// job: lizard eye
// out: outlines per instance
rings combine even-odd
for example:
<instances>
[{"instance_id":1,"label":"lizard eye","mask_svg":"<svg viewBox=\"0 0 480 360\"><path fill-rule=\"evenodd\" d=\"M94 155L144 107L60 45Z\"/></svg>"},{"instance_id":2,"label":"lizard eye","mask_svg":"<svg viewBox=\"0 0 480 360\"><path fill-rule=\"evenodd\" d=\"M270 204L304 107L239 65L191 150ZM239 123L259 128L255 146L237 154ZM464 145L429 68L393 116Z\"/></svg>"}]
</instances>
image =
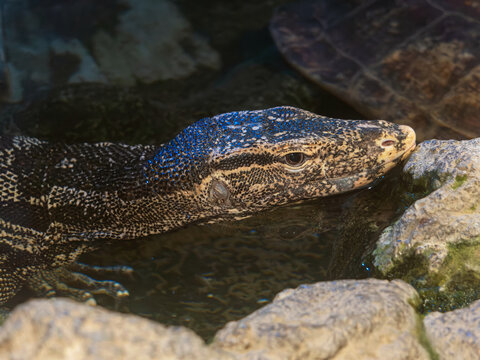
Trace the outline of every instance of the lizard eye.
<instances>
[{"instance_id":1,"label":"lizard eye","mask_svg":"<svg viewBox=\"0 0 480 360\"><path fill-rule=\"evenodd\" d=\"M302 165L305 161L306 157L305 154L304 154L300 152L293 152L295 153L290 153L284 156L285 163L288 165L293 166L298 166Z\"/></svg>"}]
</instances>

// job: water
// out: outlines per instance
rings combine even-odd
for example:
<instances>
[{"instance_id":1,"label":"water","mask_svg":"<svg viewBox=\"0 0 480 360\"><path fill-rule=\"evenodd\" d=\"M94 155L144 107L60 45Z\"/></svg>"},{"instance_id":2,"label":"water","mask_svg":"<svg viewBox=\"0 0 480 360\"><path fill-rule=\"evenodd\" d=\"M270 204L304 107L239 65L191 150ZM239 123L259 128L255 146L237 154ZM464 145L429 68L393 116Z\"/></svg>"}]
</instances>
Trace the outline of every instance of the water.
<instances>
[{"instance_id":1,"label":"water","mask_svg":"<svg viewBox=\"0 0 480 360\"><path fill-rule=\"evenodd\" d=\"M117 305L105 298L103 304L124 312L139 314L166 324L189 326L207 340L227 322L239 319L271 301L278 292L304 283L347 278L364 278L371 275L369 257L379 233L395 216L403 198L399 175L397 171L373 188L286 207L252 217L243 221L210 225L193 225L179 231L136 241L127 242L110 246L105 250L85 256L83 260L91 264L113 265L117 264L128 265L135 269L134 279L116 277L131 291L131 296Z\"/></svg>"}]
</instances>

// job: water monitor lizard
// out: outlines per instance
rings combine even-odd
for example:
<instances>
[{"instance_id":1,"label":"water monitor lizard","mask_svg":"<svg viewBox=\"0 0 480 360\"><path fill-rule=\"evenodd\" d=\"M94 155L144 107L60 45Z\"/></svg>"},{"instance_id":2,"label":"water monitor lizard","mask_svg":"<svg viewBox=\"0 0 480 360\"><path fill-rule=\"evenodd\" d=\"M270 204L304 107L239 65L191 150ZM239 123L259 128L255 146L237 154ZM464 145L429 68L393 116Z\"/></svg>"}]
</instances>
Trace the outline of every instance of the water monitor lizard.
<instances>
[{"instance_id":1,"label":"water monitor lizard","mask_svg":"<svg viewBox=\"0 0 480 360\"><path fill-rule=\"evenodd\" d=\"M415 147L415 133L411 128L383 121L336 120L291 107L278 107L267 110L232 112L200 120L182 131L171 141L159 146L133 146L109 143L66 145L25 137L0 137L0 306L12 297L22 285L40 272L74 262L81 254L96 248L105 241L130 239L169 231L193 222L212 222L225 219L240 218L286 203L340 193L367 185L393 167Z\"/></svg>"}]
</instances>

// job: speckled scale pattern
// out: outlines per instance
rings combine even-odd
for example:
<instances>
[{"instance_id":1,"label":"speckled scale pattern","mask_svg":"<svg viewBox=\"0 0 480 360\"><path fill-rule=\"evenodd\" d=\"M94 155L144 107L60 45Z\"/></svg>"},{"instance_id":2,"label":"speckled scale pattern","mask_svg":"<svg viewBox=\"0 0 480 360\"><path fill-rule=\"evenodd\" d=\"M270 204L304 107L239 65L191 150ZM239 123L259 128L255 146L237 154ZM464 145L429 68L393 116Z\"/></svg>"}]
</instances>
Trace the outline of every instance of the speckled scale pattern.
<instances>
[{"instance_id":1,"label":"speckled scale pattern","mask_svg":"<svg viewBox=\"0 0 480 360\"><path fill-rule=\"evenodd\" d=\"M65 145L24 137L0 137L0 304L8 300L31 275L40 270L57 267L75 260L81 254L102 245L107 240L126 240L176 229L192 222L207 222L240 218L290 202L344 192L366 185L395 165L412 142L412 135L398 126L384 121L363 121L330 119L289 106L263 110L234 112L203 119L189 126L169 142L157 147L106 143ZM307 160L296 169L285 162L285 155L291 152L302 152ZM386 149L380 145L384 139L395 139L395 145Z\"/></svg>"}]
</instances>

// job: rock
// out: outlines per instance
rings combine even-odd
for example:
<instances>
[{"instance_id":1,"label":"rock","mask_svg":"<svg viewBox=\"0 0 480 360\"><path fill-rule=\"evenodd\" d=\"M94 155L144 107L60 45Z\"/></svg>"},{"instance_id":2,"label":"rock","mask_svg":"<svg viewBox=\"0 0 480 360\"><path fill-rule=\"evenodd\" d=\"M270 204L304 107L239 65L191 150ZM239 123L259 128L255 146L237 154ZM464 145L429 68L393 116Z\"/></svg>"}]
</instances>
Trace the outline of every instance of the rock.
<instances>
[{"instance_id":1,"label":"rock","mask_svg":"<svg viewBox=\"0 0 480 360\"><path fill-rule=\"evenodd\" d=\"M115 29L115 34L111 35L105 31L101 30L93 37L93 46L96 60L107 77L114 83L128 85L134 85L136 81L149 83L160 80L183 78L191 74L200 67L218 68L220 64L219 56L208 44L206 40L193 32L191 26L173 3L167 0L151 0L143 1L126 0L122 2L129 6L130 10L120 15L118 24Z\"/></svg>"},{"instance_id":2,"label":"rock","mask_svg":"<svg viewBox=\"0 0 480 360\"><path fill-rule=\"evenodd\" d=\"M190 24L170 0L109 0L101 1L89 0L58 3L52 2L33 2L25 0L9 1L1 10L3 24L0 33L0 101L19 102L42 89L84 82L107 83L113 85L131 85L185 77L202 68L218 68L220 64L220 55L208 45L207 40L194 32ZM85 16L89 16L89 21L82 21Z\"/></svg>"},{"instance_id":3,"label":"rock","mask_svg":"<svg viewBox=\"0 0 480 360\"><path fill-rule=\"evenodd\" d=\"M468 251L461 252L461 265L469 271L480 273L480 266L478 254L480 250L480 208L477 203L480 196L480 138L462 141L445 141L431 140L420 144L405 166L404 171L412 177L414 182L421 184L432 192L409 207L398 221L384 231L377 243L377 247L374 253L375 259L374 263L380 271L387 273L398 263L413 253L424 258L430 271L437 271L446 264L447 255L450 262L455 261L456 250L463 245L468 246Z\"/></svg>"},{"instance_id":4,"label":"rock","mask_svg":"<svg viewBox=\"0 0 480 360\"><path fill-rule=\"evenodd\" d=\"M0 329L0 358L4 360L105 359L232 359L231 356L208 348L200 337L184 327L168 327L136 316L116 313L63 299L31 301L16 308Z\"/></svg>"},{"instance_id":5,"label":"rock","mask_svg":"<svg viewBox=\"0 0 480 360\"><path fill-rule=\"evenodd\" d=\"M428 359L428 354L419 341L419 319L412 304L418 301L418 296L412 287L403 282L369 279L359 281L349 280L319 283L286 290L277 295L273 302L242 320L229 323L217 335L212 345L208 346L190 330L180 327L169 327L135 316L116 313L63 299L33 300L16 308L0 329L0 358L8 360L79 359L89 358L102 359L272 359L298 358L305 359Z\"/></svg>"},{"instance_id":6,"label":"rock","mask_svg":"<svg viewBox=\"0 0 480 360\"><path fill-rule=\"evenodd\" d=\"M477 359L480 352L480 300L469 307L447 313L430 313L422 323L415 309L419 296L411 286L400 280L365 279L322 282L286 290L278 294L272 303L256 311L242 320L231 322L218 332L212 344L208 347L200 337L184 327L167 326L136 316L117 313L64 299L33 300L17 307L0 329L0 359L11 360L102 359L206 359L219 360L334 359L431 359Z\"/></svg>"},{"instance_id":7,"label":"rock","mask_svg":"<svg viewBox=\"0 0 480 360\"><path fill-rule=\"evenodd\" d=\"M424 321L426 334L430 342L434 347L440 359L457 359L470 360L479 359L480 353L480 300L475 302L467 308L457 310L445 313L441 313L435 312L428 315Z\"/></svg>"},{"instance_id":8,"label":"rock","mask_svg":"<svg viewBox=\"0 0 480 360\"><path fill-rule=\"evenodd\" d=\"M418 296L413 288L405 283L397 280L391 281L370 279L361 281L347 280L319 283L286 290L277 295L273 302L241 320L229 323L217 333L212 346L235 354L237 359L403 359L428 359L429 355L418 341L419 319L411 303L418 301Z\"/></svg>"}]
</instances>

